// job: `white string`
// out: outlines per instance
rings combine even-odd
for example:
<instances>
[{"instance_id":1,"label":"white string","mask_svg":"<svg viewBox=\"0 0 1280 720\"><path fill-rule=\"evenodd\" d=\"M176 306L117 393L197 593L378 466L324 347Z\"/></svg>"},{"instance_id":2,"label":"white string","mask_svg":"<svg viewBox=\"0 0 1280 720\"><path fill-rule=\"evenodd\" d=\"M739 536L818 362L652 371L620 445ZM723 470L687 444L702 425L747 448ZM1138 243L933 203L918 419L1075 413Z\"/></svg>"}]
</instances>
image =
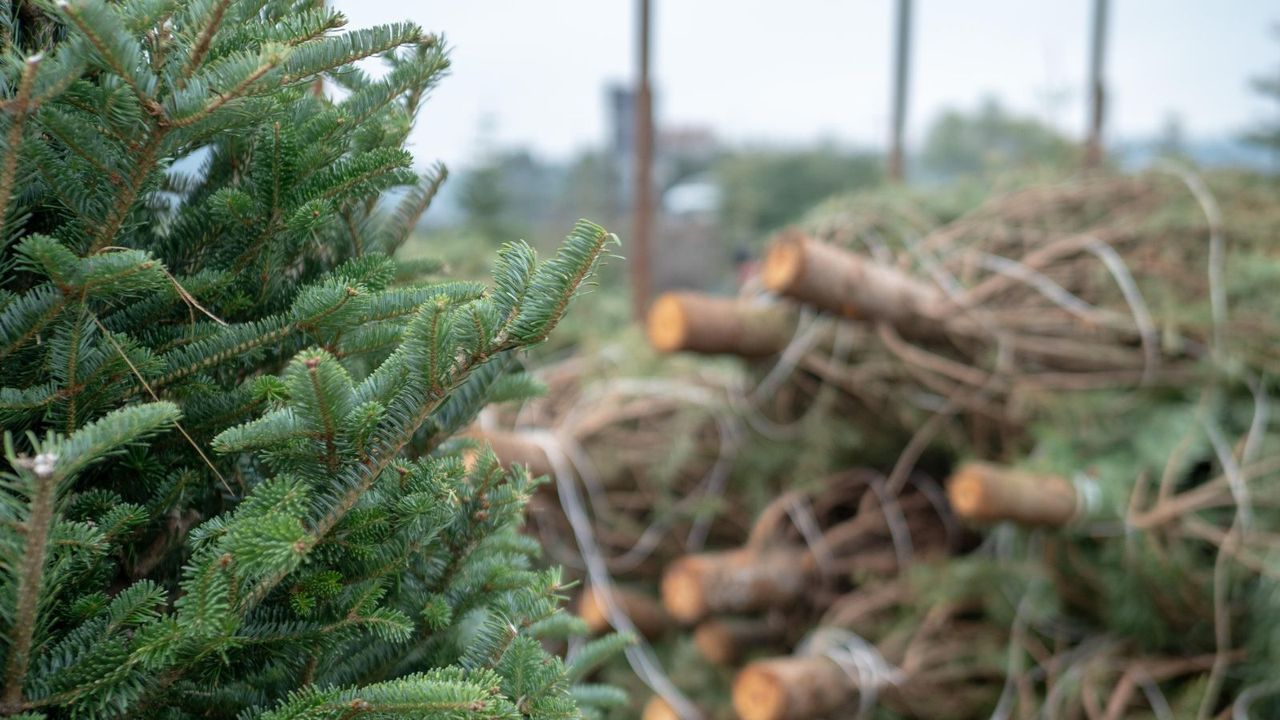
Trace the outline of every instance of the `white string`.
<instances>
[{"instance_id":1,"label":"white string","mask_svg":"<svg viewBox=\"0 0 1280 720\"><path fill-rule=\"evenodd\" d=\"M795 527L799 530L806 544L812 552L821 574L828 577L831 573L833 561L829 550L823 540L821 531L814 516L807 503L800 495L792 494L784 506L785 511Z\"/></svg>"},{"instance_id":2,"label":"white string","mask_svg":"<svg viewBox=\"0 0 1280 720\"><path fill-rule=\"evenodd\" d=\"M1201 424L1207 435L1228 481L1229 488L1238 513L1242 532L1247 532L1252 520L1251 503L1248 486L1240 467L1228 443L1215 423L1206 418L1201 418Z\"/></svg>"},{"instance_id":3,"label":"white string","mask_svg":"<svg viewBox=\"0 0 1280 720\"><path fill-rule=\"evenodd\" d=\"M1227 318L1227 299L1223 277L1225 270L1225 241L1222 235L1222 215L1216 200L1201 176L1181 165L1168 160L1159 161L1156 166L1179 177L1200 205L1208 223L1210 235L1209 241L1208 277L1213 325L1212 351L1215 361L1222 362L1226 348L1223 334Z\"/></svg>"},{"instance_id":4,"label":"white string","mask_svg":"<svg viewBox=\"0 0 1280 720\"><path fill-rule=\"evenodd\" d=\"M1079 471L1072 476L1071 481L1078 504L1071 522L1080 523L1098 515L1101 509L1102 491L1098 479L1090 473L1085 471Z\"/></svg>"},{"instance_id":5,"label":"white string","mask_svg":"<svg viewBox=\"0 0 1280 720\"><path fill-rule=\"evenodd\" d=\"M879 501L881 512L889 528L899 570L903 570L909 566L913 552L913 544L910 528L897 501L896 496L888 493L883 480L876 477L869 485Z\"/></svg>"},{"instance_id":6,"label":"white string","mask_svg":"<svg viewBox=\"0 0 1280 720\"><path fill-rule=\"evenodd\" d=\"M985 252L978 252L979 264L983 268L1029 285L1062 309L1086 321L1097 322L1113 313L1100 309L1067 290L1048 277L1031 267L1021 262Z\"/></svg>"},{"instance_id":7,"label":"white string","mask_svg":"<svg viewBox=\"0 0 1280 720\"><path fill-rule=\"evenodd\" d=\"M933 508L937 517L941 520L949 548L955 548L963 530L954 516L943 491L936 481L927 476L918 476L911 479L913 484L922 492Z\"/></svg>"},{"instance_id":8,"label":"white string","mask_svg":"<svg viewBox=\"0 0 1280 720\"><path fill-rule=\"evenodd\" d=\"M1026 625L1025 615L1030 602L1031 591L1026 591L1020 598L1015 611L1010 634L1005 679L997 704L991 716L991 720L1006 720L1010 717L1016 698L1014 694L1015 686L1015 680L1022 664L1021 660L1022 656L1020 649L1016 645L1016 639Z\"/></svg>"},{"instance_id":9,"label":"white string","mask_svg":"<svg viewBox=\"0 0 1280 720\"><path fill-rule=\"evenodd\" d=\"M857 687L859 696L858 718L864 717L876 704L878 693L883 687L901 684L905 679L905 674L901 669L888 662L874 645L852 631L842 628L825 627L818 629L802 642L797 649L797 654L811 656L823 656L837 664Z\"/></svg>"},{"instance_id":10,"label":"white string","mask_svg":"<svg viewBox=\"0 0 1280 720\"><path fill-rule=\"evenodd\" d=\"M607 565L595 539L593 528L576 485L571 463L553 434L540 431L527 432L528 438L543 449L554 471L556 487L561 504L572 529L593 590L603 602L606 616L616 630L634 635L636 641L623 652L629 664L640 680L669 704L683 720L702 720L701 712L679 691L663 671L652 650L614 595L614 587Z\"/></svg>"},{"instance_id":11,"label":"white string","mask_svg":"<svg viewBox=\"0 0 1280 720\"><path fill-rule=\"evenodd\" d=\"M1280 687L1275 681L1254 684L1242 690L1232 705L1232 720L1252 720L1248 709L1259 698L1275 693Z\"/></svg>"},{"instance_id":12,"label":"white string","mask_svg":"<svg viewBox=\"0 0 1280 720\"><path fill-rule=\"evenodd\" d=\"M1135 667L1135 674L1138 679L1138 683L1144 694L1157 720L1176 720L1167 698L1153 679L1140 667Z\"/></svg>"},{"instance_id":13,"label":"white string","mask_svg":"<svg viewBox=\"0 0 1280 720\"><path fill-rule=\"evenodd\" d=\"M1111 246L1096 238L1091 238L1087 249L1100 259L1116 281L1130 309L1139 332L1144 354L1144 366L1140 384L1148 385L1158 366L1160 357L1157 345L1157 329L1142 294L1124 261Z\"/></svg>"}]
</instances>

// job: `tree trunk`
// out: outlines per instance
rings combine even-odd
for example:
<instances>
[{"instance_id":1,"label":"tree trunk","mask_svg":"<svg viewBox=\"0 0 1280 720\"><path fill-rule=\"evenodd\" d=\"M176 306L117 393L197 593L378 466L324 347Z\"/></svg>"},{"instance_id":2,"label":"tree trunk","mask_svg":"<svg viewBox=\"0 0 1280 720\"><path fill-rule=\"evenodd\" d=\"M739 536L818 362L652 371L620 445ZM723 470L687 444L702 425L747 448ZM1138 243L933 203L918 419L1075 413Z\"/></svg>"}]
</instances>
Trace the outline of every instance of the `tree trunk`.
<instances>
[{"instance_id":1,"label":"tree trunk","mask_svg":"<svg viewBox=\"0 0 1280 720\"><path fill-rule=\"evenodd\" d=\"M792 339L796 327L794 315L783 307L754 304L746 301L687 292L670 292L659 297L650 309L647 319L647 333L652 345L662 352L686 351L705 354L731 354L746 357L759 357L777 354L783 350Z\"/></svg>"},{"instance_id":2,"label":"tree trunk","mask_svg":"<svg viewBox=\"0 0 1280 720\"><path fill-rule=\"evenodd\" d=\"M738 673L733 684L732 699L734 707L742 720L805 720L821 717L849 717L858 699L858 688L846 671L829 658L820 655L773 658L752 663Z\"/></svg>"},{"instance_id":3,"label":"tree trunk","mask_svg":"<svg viewBox=\"0 0 1280 720\"><path fill-rule=\"evenodd\" d=\"M786 230L775 238L764 259L761 274L763 283L771 290L817 308L850 318L890 323L904 337L930 340L944 337L951 331L971 326L956 316L956 311L939 289L899 270L846 250L820 242L798 230Z\"/></svg>"},{"instance_id":4,"label":"tree trunk","mask_svg":"<svg viewBox=\"0 0 1280 720\"><path fill-rule=\"evenodd\" d=\"M728 614L745 613L791 605L802 597L814 580L815 568L812 556L802 548L778 548L758 552L743 549L686 556L674 562L664 574L661 585L664 606L673 617L682 622L694 623L710 614Z\"/></svg>"},{"instance_id":5,"label":"tree trunk","mask_svg":"<svg viewBox=\"0 0 1280 720\"><path fill-rule=\"evenodd\" d=\"M950 477L947 486L948 497L957 516L968 522L981 524L1010 521L1026 526L1062 527L1076 517L1079 505L1074 485L1066 479L1055 475L1039 475L987 463L972 462L963 466Z\"/></svg>"}]
</instances>

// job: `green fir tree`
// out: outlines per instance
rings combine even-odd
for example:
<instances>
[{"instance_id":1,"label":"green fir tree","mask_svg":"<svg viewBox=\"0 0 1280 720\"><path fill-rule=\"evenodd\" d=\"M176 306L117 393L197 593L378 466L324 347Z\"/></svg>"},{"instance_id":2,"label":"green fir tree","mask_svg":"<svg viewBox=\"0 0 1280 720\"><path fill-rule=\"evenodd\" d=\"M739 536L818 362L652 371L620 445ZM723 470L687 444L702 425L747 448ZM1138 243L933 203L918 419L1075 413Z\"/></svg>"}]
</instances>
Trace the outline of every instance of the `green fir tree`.
<instances>
[{"instance_id":1,"label":"green fir tree","mask_svg":"<svg viewBox=\"0 0 1280 720\"><path fill-rule=\"evenodd\" d=\"M0 486L0 714L27 717L574 718L623 701L615 690L579 682L627 640L614 636L589 643L568 662L546 652L543 642L579 632L581 623L561 610L561 575L537 565L538 545L520 532L524 504L535 485L525 470L503 471L489 452L465 466L451 437L487 403L526 397L538 387L519 370L518 352L545 339L614 236L587 222L579 222L555 256L541 263L523 242L502 247L490 285L429 279L432 268L392 260L444 178L443 168L419 177L403 145L423 101L449 66L441 41L409 23L345 32L343 16L312 0L0 0L0 424L5 428ZM358 63L380 58L386 72L369 72Z\"/></svg>"}]
</instances>

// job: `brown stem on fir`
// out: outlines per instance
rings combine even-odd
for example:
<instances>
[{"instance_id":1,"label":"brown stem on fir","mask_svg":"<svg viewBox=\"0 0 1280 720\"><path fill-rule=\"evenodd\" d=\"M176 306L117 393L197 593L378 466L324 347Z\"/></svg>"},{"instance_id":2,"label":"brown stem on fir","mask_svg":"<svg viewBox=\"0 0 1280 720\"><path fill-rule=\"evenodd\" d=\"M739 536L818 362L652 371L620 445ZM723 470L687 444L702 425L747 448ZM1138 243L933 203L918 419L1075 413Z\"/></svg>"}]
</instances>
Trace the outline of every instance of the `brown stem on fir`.
<instances>
[{"instance_id":1,"label":"brown stem on fir","mask_svg":"<svg viewBox=\"0 0 1280 720\"><path fill-rule=\"evenodd\" d=\"M179 86L185 86L185 81L193 76L202 63L210 47L212 39L220 27L226 10L231 5L231 0L218 0L212 9L212 13L209 22L202 31L193 47L192 52L179 77Z\"/></svg>"},{"instance_id":2,"label":"brown stem on fir","mask_svg":"<svg viewBox=\"0 0 1280 720\"><path fill-rule=\"evenodd\" d=\"M20 153L23 128L27 117L32 109L31 94L37 69L43 59L41 55L36 55L25 62L17 93L11 102L13 117L9 130L7 141L8 152L4 154L3 166L0 166L0 234L4 232L9 204L12 198L17 172L18 160Z\"/></svg>"},{"instance_id":3,"label":"brown stem on fir","mask_svg":"<svg viewBox=\"0 0 1280 720\"><path fill-rule=\"evenodd\" d=\"M129 213L148 176L154 168L163 138L167 131L160 126L155 125L145 143L137 155L134 168L116 200L111 211L103 222L101 230L89 249L89 254L95 254L113 243Z\"/></svg>"},{"instance_id":4,"label":"brown stem on fir","mask_svg":"<svg viewBox=\"0 0 1280 720\"><path fill-rule=\"evenodd\" d=\"M46 470L32 462L30 469L34 491L32 495L29 518L19 527L25 539L21 556L10 648L7 657L2 701L6 712L15 711L22 707L23 694L38 617L38 610L48 543L48 535L53 523L58 479L52 470Z\"/></svg>"},{"instance_id":5,"label":"brown stem on fir","mask_svg":"<svg viewBox=\"0 0 1280 720\"><path fill-rule=\"evenodd\" d=\"M230 90L217 96L202 108L191 115L171 120L171 126L177 128L187 127L209 116L229 102L242 96L255 83L278 65L279 59L273 58L255 69L252 73Z\"/></svg>"},{"instance_id":6,"label":"brown stem on fir","mask_svg":"<svg viewBox=\"0 0 1280 720\"><path fill-rule=\"evenodd\" d=\"M316 398L319 411L324 427L324 438L326 446L326 464L331 471L336 470L338 462L336 440L337 432L336 423L332 410L325 401L323 389L320 382L318 370L319 360L315 358L310 358L305 362L312 391Z\"/></svg>"}]
</instances>

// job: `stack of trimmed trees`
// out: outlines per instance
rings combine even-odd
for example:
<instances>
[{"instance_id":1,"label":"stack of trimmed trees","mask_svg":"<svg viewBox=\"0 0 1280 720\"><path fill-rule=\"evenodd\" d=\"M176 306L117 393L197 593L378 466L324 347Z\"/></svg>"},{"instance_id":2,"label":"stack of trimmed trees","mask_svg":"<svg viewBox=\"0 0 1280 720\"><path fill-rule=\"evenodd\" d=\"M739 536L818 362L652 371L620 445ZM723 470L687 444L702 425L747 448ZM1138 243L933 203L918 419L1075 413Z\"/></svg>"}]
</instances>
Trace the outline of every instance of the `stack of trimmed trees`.
<instances>
[{"instance_id":1,"label":"stack of trimmed trees","mask_svg":"<svg viewBox=\"0 0 1280 720\"><path fill-rule=\"evenodd\" d=\"M936 718L1035 717L1269 717L1280 713L1272 670L1280 660L1280 439L1270 410L1279 362L1280 217L1271 185L1246 178L1184 176L1099 177L997 197L951 224L887 234L832 205L819 211L804 228L780 233L763 260L760 281L770 295L728 299L678 292L657 299L648 318L648 338L661 351L740 356L767 375L780 366L792 373L769 387L817 383L840 394L824 415L830 426L892 426L904 433L899 456L876 472L849 472L780 498L764 510L741 546L678 558L667 564L660 589L667 614L687 626L705 663L734 666L732 706L740 718L782 720L866 716ZM931 447L946 467L945 501L913 467ZM667 706L655 698L645 716L659 719ZM958 524L986 539L974 544Z\"/></svg>"}]
</instances>

